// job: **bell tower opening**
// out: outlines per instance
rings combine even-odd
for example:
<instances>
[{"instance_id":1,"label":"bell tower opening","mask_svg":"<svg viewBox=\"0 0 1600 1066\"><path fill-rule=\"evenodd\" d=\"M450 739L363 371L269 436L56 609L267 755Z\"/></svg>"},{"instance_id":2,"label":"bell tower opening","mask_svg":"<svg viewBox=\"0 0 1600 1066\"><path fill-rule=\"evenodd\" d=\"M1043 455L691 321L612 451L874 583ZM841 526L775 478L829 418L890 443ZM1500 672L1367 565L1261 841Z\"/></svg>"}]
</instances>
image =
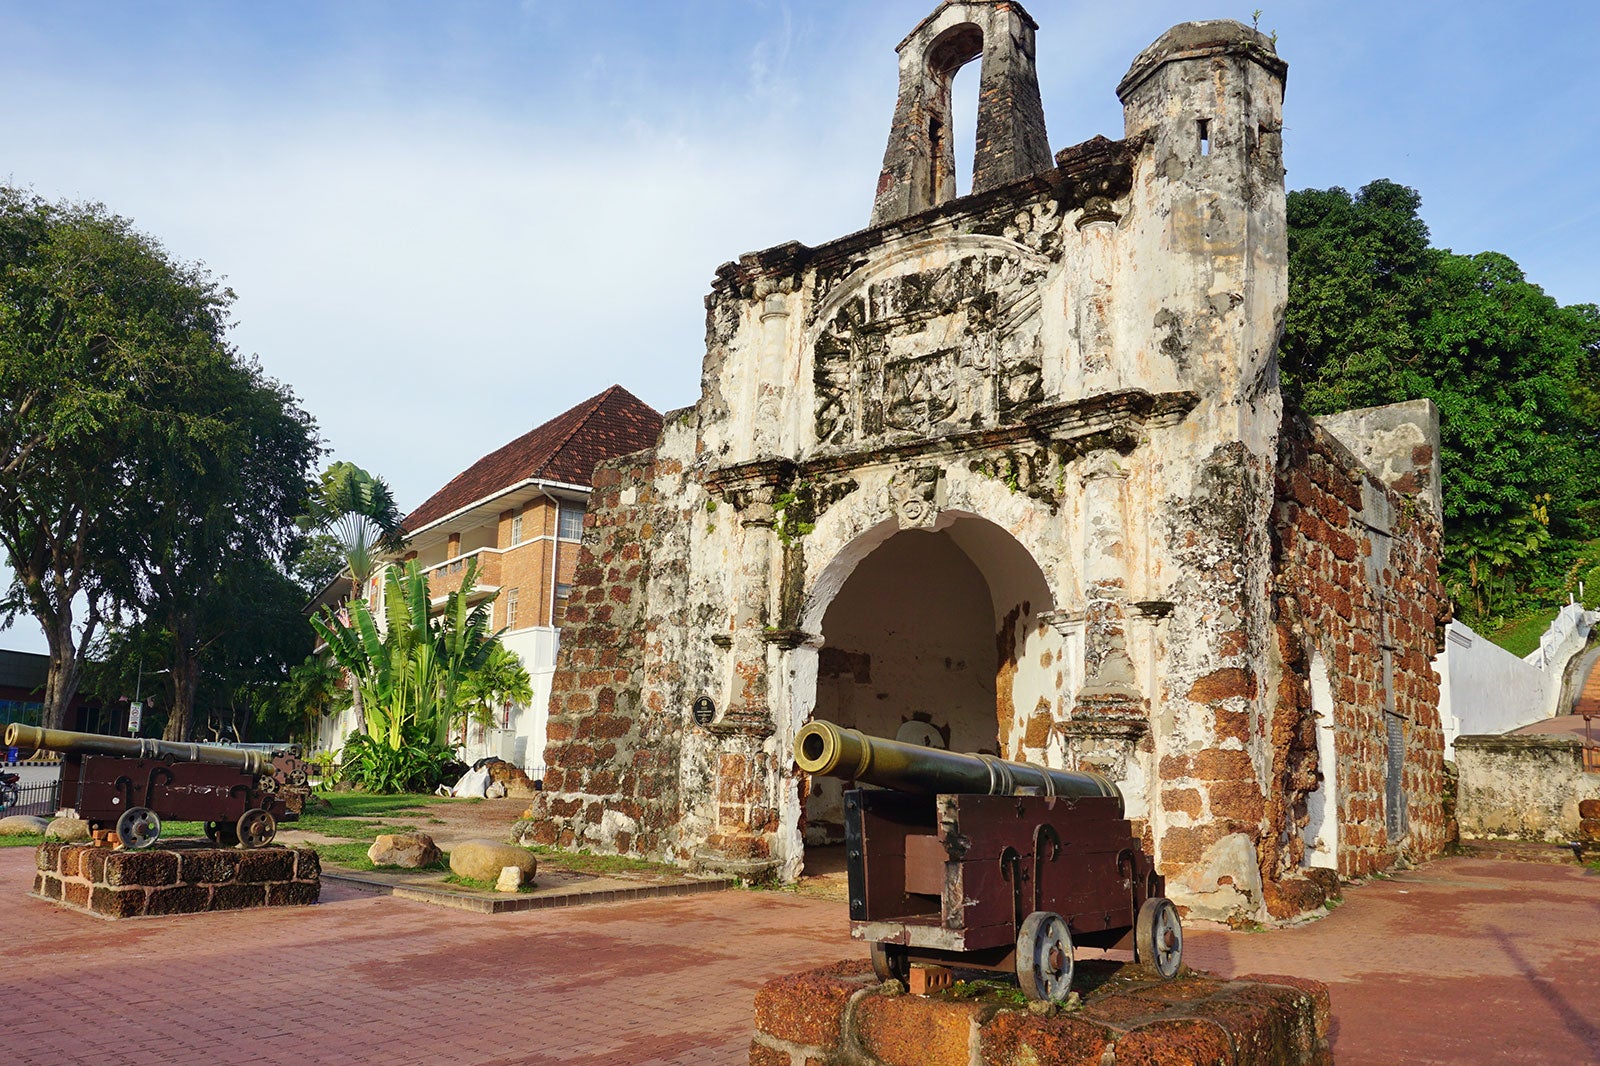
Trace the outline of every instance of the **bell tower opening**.
<instances>
[{"instance_id":1,"label":"bell tower opening","mask_svg":"<svg viewBox=\"0 0 1600 1066\"><path fill-rule=\"evenodd\" d=\"M971 194L985 192L1051 169L1054 163L1047 138L1035 64L1035 22L1014 0L947 0L899 45L900 91L874 204L871 224L880 226L939 206L958 197L956 158L957 139L972 145ZM952 107L952 89L958 73L979 58L975 130L969 143L958 131Z\"/></svg>"}]
</instances>

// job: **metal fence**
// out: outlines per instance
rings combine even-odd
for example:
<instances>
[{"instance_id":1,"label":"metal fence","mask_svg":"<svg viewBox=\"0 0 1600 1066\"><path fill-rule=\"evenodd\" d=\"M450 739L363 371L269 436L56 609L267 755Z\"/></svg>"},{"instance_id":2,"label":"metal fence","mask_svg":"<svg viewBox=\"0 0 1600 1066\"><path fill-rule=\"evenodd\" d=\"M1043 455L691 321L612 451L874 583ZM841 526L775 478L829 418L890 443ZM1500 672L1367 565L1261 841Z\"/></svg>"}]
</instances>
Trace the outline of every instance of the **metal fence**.
<instances>
[{"instance_id":1,"label":"metal fence","mask_svg":"<svg viewBox=\"0 0 1600 1066\"><path fill-rule=\"evenodd\" d=\"M17 797L15 803L8 806L0 807L0 816L21 815L35 815L47 818L54 815L59 808L60 780L34 785L17 786L16 791ZM0 799L0 803L11 795L8 789Z\"/></svg>"}]
</instances>

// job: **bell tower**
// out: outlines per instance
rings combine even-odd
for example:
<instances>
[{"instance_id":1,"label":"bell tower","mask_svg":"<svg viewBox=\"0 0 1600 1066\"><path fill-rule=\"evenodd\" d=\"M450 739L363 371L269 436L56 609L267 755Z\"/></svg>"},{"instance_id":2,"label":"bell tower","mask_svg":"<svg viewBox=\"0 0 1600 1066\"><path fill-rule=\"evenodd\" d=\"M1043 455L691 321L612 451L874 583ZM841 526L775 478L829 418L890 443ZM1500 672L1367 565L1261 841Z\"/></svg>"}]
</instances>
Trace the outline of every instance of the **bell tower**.
<instances>
[{"instance_id":1,"label":"bell tower","mask_svg":"<svg viewBox=\"0 0 1600 1066\"><path fill-rule=\"evenodd\" d=\"M969 62L982 57L972 193L984 192L1050 169L1054 166L1047 136L1035 64L1035 22L1020 4L1007 0L947 0L898 45L900 79L899 94L872 215L872 226L886 224L935 207L956 197L954 145L951 128L951 86L956 73Z\"/></svg>"}]
</instances>

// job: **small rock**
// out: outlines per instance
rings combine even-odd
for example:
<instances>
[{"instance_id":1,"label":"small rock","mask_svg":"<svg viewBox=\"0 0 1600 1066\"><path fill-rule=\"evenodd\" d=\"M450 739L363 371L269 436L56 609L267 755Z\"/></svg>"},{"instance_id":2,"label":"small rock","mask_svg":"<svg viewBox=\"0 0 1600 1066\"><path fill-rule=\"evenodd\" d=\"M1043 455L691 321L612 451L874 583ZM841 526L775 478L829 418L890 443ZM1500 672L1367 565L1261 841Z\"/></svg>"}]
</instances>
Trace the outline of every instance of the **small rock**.
<instances>
[{"instance_id":1,"label":"small rock","mask_svg":"<svg viewBox=\"0 0 1600 1066\"><path fill-rule=\"evenodd\" d=\"M87 820L71 817L57 817L48 823L44 831L47 839L69 842L87 841L92 838Z\"/></svg>"},{"instance_id":2,"label":"small rock","mask_svg":"<svg viewBox=\"0 0 1600 1066\"><path fill-rule=\"evenodd\" d=\"M487 786L485 793L485 797L489 799L496 799L505 798L508 790L505 784L498 782L493 782Z\"/></svg>"},{"instance_id":3,"label":"small rock","mask_svg":"<svg viewBox=\"0 0 1600 1066\"><path fill-rule=\"evenodd\" d=\"M44 818L28 815L13 815L6 817L0 818L0 836L10 836L40 834L45 832L48 824Z\"/></svg>"},{"instance_id":4,"label":"small rock","mask_svg":"<svg viewBox=\"0 0 1600 1066\"><path fill-rule=\"evenodd\" d=\"M517 866L504 866L501 871L495 887L496 891L513 893L519 891L524 883L522 870Z\"/></svg>"},{"instance_id":5,"label":"small rock","mask_svg":"<svg viewBox=\"0 0 1600 1066\"><path fill-rule=\"evenodd\" d=\"M459 842L450 852L450 869L459 876L482 881L495 881L506 866L515 866L523 873L524 884L533 880L537 866L535 856L526 849L489 840L478 839Z\"/></svg>"},{"instance_id":6,"label":"small rock","mask_svg":"<svg viewBox=\"0 0 1600 1066\"><path fill-rule=\"evenodd\" d=\"M380 834L368 851L368 858L374 865L409 868L418 868L433 865L442 858L442 853L430 836L424 833L406 833L402 834Z\"/></svg>"}]
</instances>

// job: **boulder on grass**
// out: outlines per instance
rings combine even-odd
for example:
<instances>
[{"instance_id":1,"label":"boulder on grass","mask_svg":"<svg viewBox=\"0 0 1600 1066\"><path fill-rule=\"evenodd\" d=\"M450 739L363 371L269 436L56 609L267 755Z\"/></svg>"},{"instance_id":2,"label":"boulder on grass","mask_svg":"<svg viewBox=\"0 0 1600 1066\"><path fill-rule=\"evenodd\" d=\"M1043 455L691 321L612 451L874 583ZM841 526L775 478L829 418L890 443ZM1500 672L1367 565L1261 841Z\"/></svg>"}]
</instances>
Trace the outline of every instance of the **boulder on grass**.
<instances>
[{"instance_id":1,"label":"boulder on grass","mask_svg":"<svg viewBox=\"0 0 1600 1066\"><path fill-rule=\"evenodd\" d=\"M442 853L430 836L424 833L379 834L368 851L368 858L374 865L409 868L419 868L433 865L442 858Z\"/></svg>"},{"instance_id":2,"label":"boulder on grass","mask_svg":"<svg viewBox=\"0 0 1600 1066\"><path fill-rule=\"evenodd\" d=\"M517 867L522 872L524 884L531 882L536 872L536 859L532 853L523 848L488 840L478 839L461 842L455 845L450 854L450 869L458 876L475 880L497 882L505 866Z\"/></svg>"},{"instance_id":3,"label":"boulder on grass","mask_svg":"<svg viewBox=\"0 0 1600 1066\"><path fill-rule=\"evenodd\" d=\"M57 817L48 823L44 831L48 839L66 842L86 842L92 838L87 820L71 817Z\"/></svg>"},{"instance_id":4,"label":"boulder on grass","mask_svg":"<svg viewBox=\"0 0 1600 1066\"><path fill-rule=\"evenodd\" d=\"M13 815L5 817L0 817L0 836L13 836L41 834L45 832L48 824L44 818L28 815Z\"/></svg>"}]
</instances>

